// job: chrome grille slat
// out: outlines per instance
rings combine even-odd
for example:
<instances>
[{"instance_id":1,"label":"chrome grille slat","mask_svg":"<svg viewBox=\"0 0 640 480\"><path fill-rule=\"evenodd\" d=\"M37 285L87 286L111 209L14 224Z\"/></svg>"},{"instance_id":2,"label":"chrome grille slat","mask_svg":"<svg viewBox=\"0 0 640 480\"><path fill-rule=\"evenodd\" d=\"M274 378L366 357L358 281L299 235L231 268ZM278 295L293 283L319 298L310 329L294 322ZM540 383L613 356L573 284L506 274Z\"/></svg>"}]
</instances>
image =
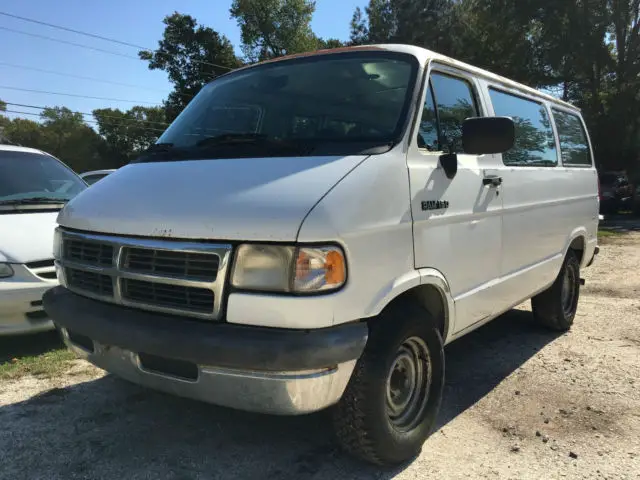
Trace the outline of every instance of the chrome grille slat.
<instances>
[{"instance_id":1,"label":"chrome grille slat","mask_svg":"<svg viewBox=\"0 0 640 480\"><path fill-rule=\"evenodd\" d=\"M215 282L217 272L219 265L219 257L214 255L200 253L168 251L164 250L152 250L128 247L124 247L124 268L132 272L156 274L163 274L191 278L197 278Z\"/></svg>"},{"instance_id":2,"label":"chrome grille slat","mask_svg":"<svg viewBox=\"0 0 640 480\"><path fill-rule=\"evenodd\" d=\"M211 320L219 318L227 268L232 247L227 245L167 240L141 239L79 233L60 229L63 243L62 258L56 260L56 264L63 269L63 285L79 294L123 305L154 311L191 316Z\"/></svg>"}]
</instances>

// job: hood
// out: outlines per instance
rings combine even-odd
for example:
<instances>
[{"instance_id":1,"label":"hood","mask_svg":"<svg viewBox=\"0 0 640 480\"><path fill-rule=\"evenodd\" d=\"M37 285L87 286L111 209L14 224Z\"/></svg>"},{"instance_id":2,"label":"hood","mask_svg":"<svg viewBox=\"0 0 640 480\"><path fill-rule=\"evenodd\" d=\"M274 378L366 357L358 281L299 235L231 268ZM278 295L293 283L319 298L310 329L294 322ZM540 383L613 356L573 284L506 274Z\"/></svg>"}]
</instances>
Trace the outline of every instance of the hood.
<instances>
[{"instance_id":1,"label":"hood","mask_svg":"<svg viewBox=\"0 0 640 480\"><path fill-rule=\"evenodd\" d=\"M58 217L58 223L66 227L100 233L190 239L260 241L294 241L304 217L332 187L367 157L362 155L340 157L304 157L203 160L132 164L118 170L79 194L67 204Z\"/></svg>"},{"instance_id":2,"label":"hood","mask_svg":"<svg viewBox=\"0 0 640 480\"><path fill-rule=\"evenodd\" d=\"M0 213L0 261L22 264L35 261L53 259L53 239L56 223L57 211L42 213Z\"/></svg>"}]
</instances>

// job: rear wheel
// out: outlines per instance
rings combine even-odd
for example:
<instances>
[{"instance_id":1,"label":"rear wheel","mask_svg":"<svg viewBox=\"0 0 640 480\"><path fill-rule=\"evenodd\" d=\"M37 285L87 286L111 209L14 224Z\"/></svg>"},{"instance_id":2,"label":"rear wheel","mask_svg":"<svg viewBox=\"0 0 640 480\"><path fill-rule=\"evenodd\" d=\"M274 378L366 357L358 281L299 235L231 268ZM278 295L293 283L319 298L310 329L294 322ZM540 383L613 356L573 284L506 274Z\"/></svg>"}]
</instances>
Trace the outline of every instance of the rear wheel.
<instances>
[{"instance_id":1,"label":"rear wheel","mask_svg":"<svg viewBox=\"0 0 640 480\"><path fill-rule=\"evenodd\" d=\"M333 411L333 421L338 440L345 450L369 462L384 465L391 465L401 463L416 456L433 429L441 401L444 379L444 355L441 335L427 312L415 303L393 305L370 324L370 335L364 354L359 360L343 397Z\"/></svg>"},{"instance_id":2,"label":"rear wheel","mask_svg":"<svg viewBox=\"0 0 640 480\"><path fill-rule=\"evenodd\" d=\"M532 299L532 307L535 320L541 324L556 331L566 331L570 329L573 323L577 309L580 290L580 266L576 254L570 249L559 274L552 286Z\"/></svg>"}]
</instances>

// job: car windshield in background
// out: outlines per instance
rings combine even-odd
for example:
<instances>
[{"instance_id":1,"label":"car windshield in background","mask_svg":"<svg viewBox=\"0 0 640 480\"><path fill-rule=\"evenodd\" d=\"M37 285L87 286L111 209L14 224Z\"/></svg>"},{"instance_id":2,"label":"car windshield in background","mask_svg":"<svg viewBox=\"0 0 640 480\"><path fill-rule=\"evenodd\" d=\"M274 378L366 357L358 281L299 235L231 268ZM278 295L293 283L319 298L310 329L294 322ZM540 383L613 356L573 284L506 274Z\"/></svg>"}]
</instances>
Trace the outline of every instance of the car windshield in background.
<instances>
[{"instance_id":1,"label":"car windshield in background","mask_svg":"<svg viewBox=\"0 0 640 480\"><path fill-rule=\"evenodd\" d=\"M229 74L206 85L161 137L143 161L176 159L186 152L189 158L225 158L354 154L377 148L389 148L400 139L417 76L418 62L413 56L381 51L363 51L335 54L324 54L264 64Z\"/></svg>"},{"instance_id":2,"label":"car windshield in background","mask_svg":"<svg viewBox=\"0 0 640 480\"><path fill-rule=\"evenodd\" d=\"M87 187L85 183L68 168L51 156L31 152L9 151L0 151L0 205L41 204L45 205L63 203L69 200Z\"/></svg>"}]
</instances>

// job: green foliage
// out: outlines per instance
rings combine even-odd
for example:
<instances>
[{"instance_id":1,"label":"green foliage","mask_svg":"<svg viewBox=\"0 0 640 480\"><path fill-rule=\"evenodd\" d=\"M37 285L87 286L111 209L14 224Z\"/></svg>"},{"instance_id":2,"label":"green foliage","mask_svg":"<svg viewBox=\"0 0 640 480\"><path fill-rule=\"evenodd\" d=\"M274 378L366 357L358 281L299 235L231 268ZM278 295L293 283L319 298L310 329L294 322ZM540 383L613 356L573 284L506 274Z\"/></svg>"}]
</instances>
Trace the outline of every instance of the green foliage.
<instances>
[{"instance_id":1,"label":"green foliage","mask_svg":"<svg viewBox=\"0 0 640 480\"><path fill-rule=\"evenodd\" d=\"M118 109L97 109L92 112L98 124L98 131L106 141L108 153L117 167L123 166L156 141L166 127L165 109L161 107L148 107L136 106L125 112Z\"/></svg>"},{"instance_id":2,"label":"green foliage","mask_svg":"<svg viewBox=\"0 0 640 480\"><path fill-rule=\"evenodd\" d=\"M59 158L76 171L80 172L114 166L113 157L109 155L109 148L106 141L93 129L85 123L82 115L71 111L65 107L53 107L44 109L40 116L41 122L19 118L11 120L5 117L0 117L1 133L4 141L15 144L43 150Z\"/></svg>"},{"instance_id":3,"label":"green foliage","mask_svg":"<svg viewBox=\"0 0 640 480\"><path fill-rule=\"evenodd\" d=\"M223 35L210 28L198 24L195 18L176 12L164 18L165 29L156 51L139 51L139 57L149 63L149 69L153 70L158 69L166 71L174 89L169 95L165 102L166 116L169 120L173 120L193 97L197 94L204 84L216 77L240 66L241 62L235 55L231 42Z\"/></svg>"},{"instance_id":4,"label":"green foliage","mask_svg":"<svg viewBox=\"0 0 640 480\"><path fill-rule=\"evenodd\" d=\"M310 24L315 8L315 1L307 0L234 0L230 10L231 17L236 19L241 31L242 50L249 63L290 54L316 50L321 43L312 31Z\"/></svg>"},{"instance_id":5,"label":"green foliage","mask_svg":"<svg viewBox=\"0 0 640 480\"><path fill-rule=\"evenodd\" d=\"M640 0L468 0L370 0L364 10L357 8L351 22L351 44L401 42L422 46L476 65L534 87L545 89L583 109L596 152L596 159L603 168L626 168L632 175L640 169Z\"/></svg>"}]
</instances>

